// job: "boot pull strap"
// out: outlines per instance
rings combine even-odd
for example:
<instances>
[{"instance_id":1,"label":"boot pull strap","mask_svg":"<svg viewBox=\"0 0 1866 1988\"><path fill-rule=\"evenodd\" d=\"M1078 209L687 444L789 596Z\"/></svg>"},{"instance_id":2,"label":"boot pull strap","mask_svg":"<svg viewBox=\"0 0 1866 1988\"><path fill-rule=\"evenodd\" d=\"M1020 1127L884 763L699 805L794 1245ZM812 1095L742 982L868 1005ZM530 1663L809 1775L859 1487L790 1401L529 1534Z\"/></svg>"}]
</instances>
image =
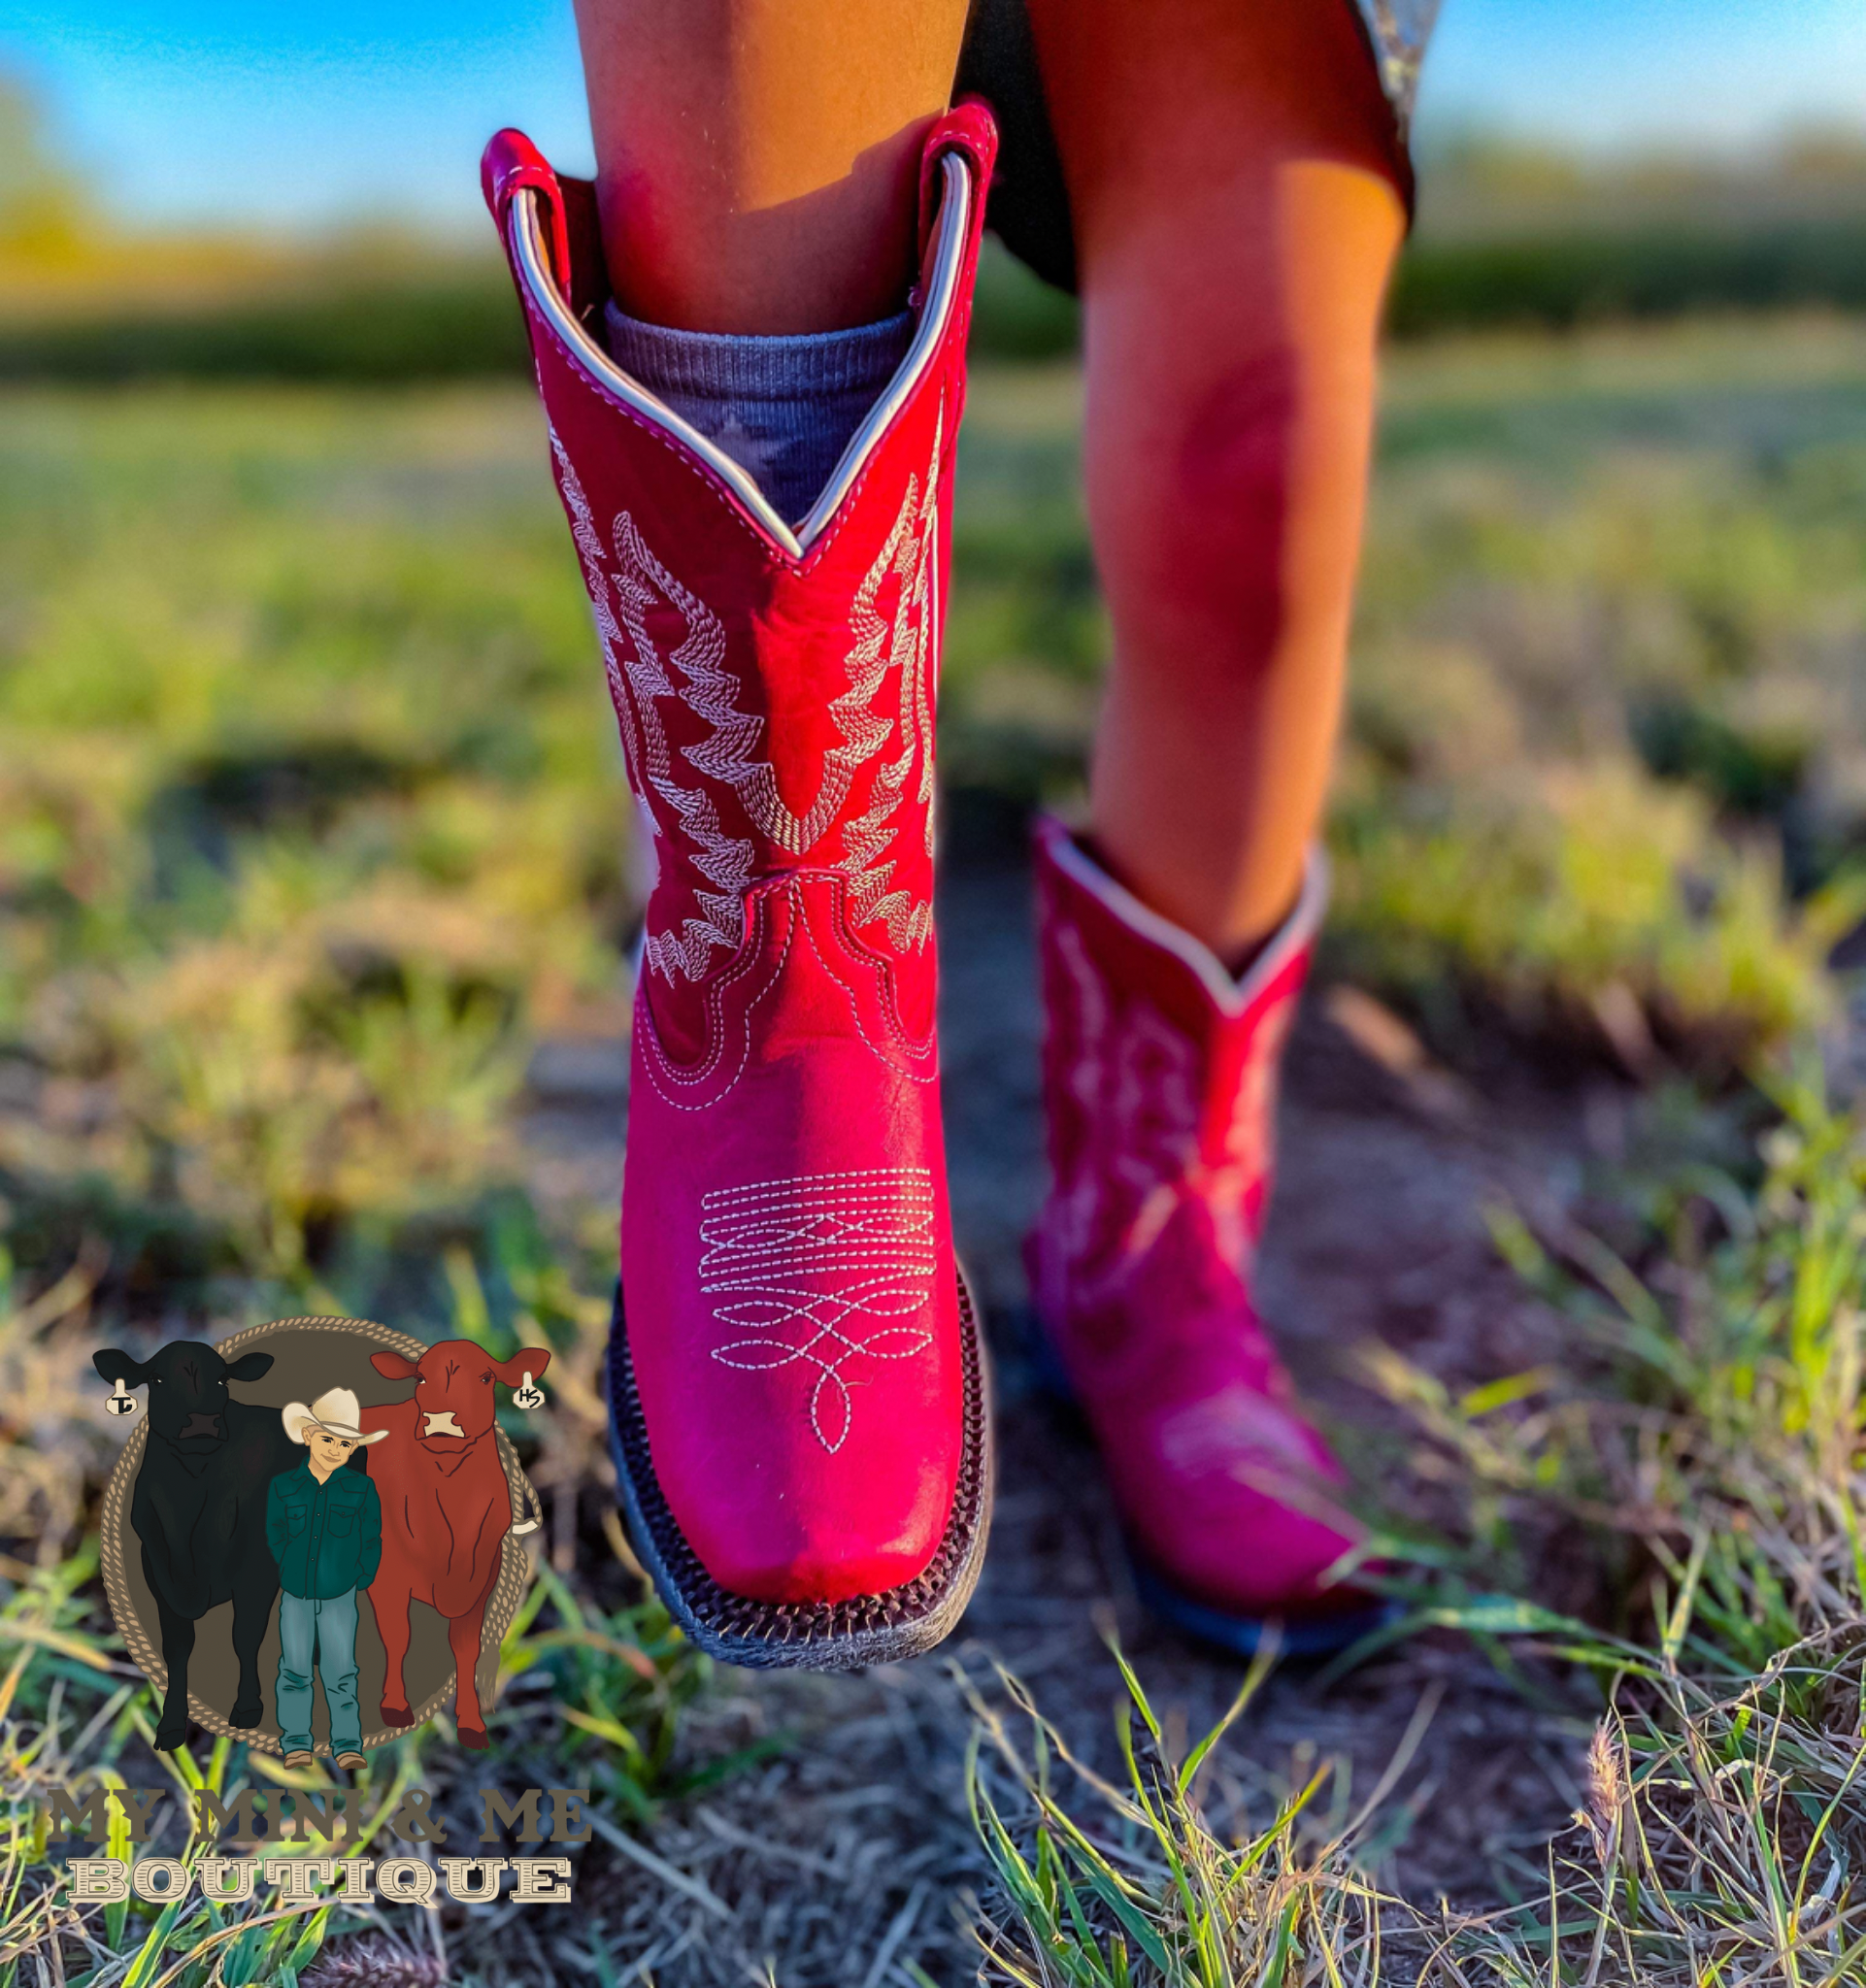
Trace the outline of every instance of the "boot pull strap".
<instances>
[{"instance_id":1,"label":"boot pull strap","mask_svg":"<svg viewBox=\"0 0 1866 1988\"><path fill-rule=\"evenodd\" d=\"M482 188L503 240L507 235L508 215L513 199L521 187L535 190L553 281L566 295L571 293L573 274L562 188L553 170L524 133L507 127L496 133L486 146L482 160Z\"/></svg>"},{"instance_id":2,"label":"boot pull strap","mask_svg":"<svg viewBox=\"0 0 1866 1988\"><path fill-rule=\"evenodd\" d=\"M975 251L984 221L985 198L999 141L993 113L983 98L967 98L940 117L933 126L922 152L918 196L918 242L921 269L920 289L924 291L944 186L943 160L948 153L956 151L965 157L973 170L974 198L967 261Z\"/></svg>"}]
</instances>

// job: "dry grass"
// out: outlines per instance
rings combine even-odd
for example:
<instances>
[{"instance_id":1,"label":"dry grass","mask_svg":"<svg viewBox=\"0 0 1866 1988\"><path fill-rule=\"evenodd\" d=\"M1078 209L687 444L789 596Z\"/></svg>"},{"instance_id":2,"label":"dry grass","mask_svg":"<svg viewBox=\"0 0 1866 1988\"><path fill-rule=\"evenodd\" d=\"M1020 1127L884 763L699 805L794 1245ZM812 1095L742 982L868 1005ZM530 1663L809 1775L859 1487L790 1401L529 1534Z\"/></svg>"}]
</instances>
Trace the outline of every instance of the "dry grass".
<instances>
[{"instance_id":1,"label":"dry grass","mask_svg":"<svg viewBox=\"0 0 1866 1988\"><path fill-rule=\"evenodd\" d=\"M0 1904L0 1988L307 1977L366 1978L748 1980L770 1969L787 1988L899 1987L918 1962L963 1978L953 1895L980 1883L987 1973L1036 1981L1837 1981L1858 1968L1860 1577L1854 1529L1861 1163L1856 1133L1811 1078L1785 1088L1765 1179L1680 1159L1615 1190L1606 1242L1529 1209L1493 1231L1571 1336L1560 1360L1470 1389L1388 1358L1378 1371L1413 1433L1392 1478L1422 1489L1410 1599L1511 1666L1528 1653L1599 1674L1608 1709L1586 1810L1534 1896L1492 1917L1426 1916L1392 1884L1384 1820L1309 1764L1285 1799L1211 1797L1226 1746L1197 1762L1136 1690L1112 1781L1082 1740L1075 1641L1038 1686L1069 1701L1069 1733L978 1672L974 1706L916 1675L819 1691L712 1679L645 1599L614 1526L598 1382L614 1211L546 1201L520 1129L539 1043L620 1035L628 815L580 591L525 400L493 390L400 398L285 393L9 397L0 525L0 1534L15 1543L0 1591L0 1762L12 1806ZM1342 810L1339 957L1457 1060L1484 1016L1652 1076L1677 1063L1716 1075L1836 1012L1825 950L1852 905L1847 866L1860 832L1859 337L1805 326L1768 357L1734 332L1410 355L1391 397ZM101 1618L85 1540L115 1444L87 1361L99 1335L213 1330L308 1302L553 1353L551 1407L520 1440L549 1511L534 1610L515 1626L491 1771L520 1787L587 1772L606 1818L574 1929L457 1912L428 1922L71 1916L33 1838L31 1795L53 1780L156 1779L148 1699ZM1076 384L1063 370L982 376L966 453L948 681L948 765L961 783L1026 798L1075 781L1105 638L1075 491ZM441 1729L384 1765L458 1798L483 1772ZM1592 1570L1587 1623L1540 1612L1556 1546ZM1094 1580L1024 1604L1032 1647L1083 1613ZM219 1745L175 1767L229 1789L266 1769ZM980 1719L976 1835L951 1763L966 1717Z\"/></svg>"},{"instance_id":2,"label":"dry grass","mask_svg":"<svg viewBox=\"0 0 1866 1988\"><path fill-rule=\"evenodd\" d=\"M1137 1721L1120 1790L1078 1771L1093 1806L1072 1809L1054 1791L1051 1763L1071 1764L1067 1745L1013 1686L1037 1748L1028 1765L988 1707L980 1713L1023 1806L1017 1831L975 1774L980 1819L1002 1888L979 1923L993 1978L1023 1984L1437 1981L1698 1988L1705 1982L1840 1983L1866 1968L1866 1550L1861 1541L1866 1136L1858 1119L1830 1108L1817 1067L1783 1081L1759 1186L1706 1176L1669 1180L1634 1266L1589 1236L1556 1238L1565 1262L1500 1221L1501 1238L1583 1338L1590 1356L1454 1398L1390 1352L1377 1366L1438 1465L1422 1474L1464 1493L1464 1526L1452 1537L1385 1541L1409 1618L1386 1636L1461 1627L1500 1649L1535 1650L1598 1673L1609 1701L1588 1754L1585 1805L1549 1855L1545 1895L1505 1912L1422 1915L1416 1904L1381 1894L1355 1851L1366 1815L1308 1842L1296 1824L1319 1778L1262 1827L1219 1837L1189 1797L1216 1733L1171 1764L1141 1684L1128 1673ZM1592 1538L1600 1564L1622 1569L1619 1633L1541 1607L1533 1545L1551 1514Z\"/></svg>"}]
</instances>

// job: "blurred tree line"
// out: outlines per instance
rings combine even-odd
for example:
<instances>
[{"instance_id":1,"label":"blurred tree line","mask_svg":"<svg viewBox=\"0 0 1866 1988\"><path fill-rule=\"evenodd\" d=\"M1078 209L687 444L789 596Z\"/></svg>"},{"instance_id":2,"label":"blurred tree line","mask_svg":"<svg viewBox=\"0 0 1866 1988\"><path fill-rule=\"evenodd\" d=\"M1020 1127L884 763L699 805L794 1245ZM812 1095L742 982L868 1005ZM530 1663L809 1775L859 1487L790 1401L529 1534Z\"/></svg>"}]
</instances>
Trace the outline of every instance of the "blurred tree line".
<instances>
[{"instance_id":1,"label":"blurred tree line","mask_svg":"<svg viewBox=\"0 0 1866 1988\"><path fill-rule=\"evenodd\" d=\"M101 381L146 377L268 378L374 382L522 374L528 362L521 321L493 245L475 251L373 228L313 246L222 236L137 236L117 227L48 144L41 111L22 83L0 76L0 378ZM1515 326L1559 329L1610 319L1814 308L1866 311L1866 130L1800 131L1753 154L1719 158L1682 152L1586 158L1562 149L1468 132L1450 137L1421 158L1419 216L1389 300L1388 328L1399 337ZM1077 307L990 245L981 275L974 340L984 356L1034 359L1069 353L1078 338Z\"/></svg>"},{"instance_id":2,"label":"blurred tree line","mask_svg":"<svg viewBox=\"0 0 1866 1988\"><path fill-rule=\"evenodd\" d=\"M0 73L0 261L56 263L77 256L100 231L100 220L80 180L50 154L41 108L22 83Z\"/></svg>"}]
</instances>

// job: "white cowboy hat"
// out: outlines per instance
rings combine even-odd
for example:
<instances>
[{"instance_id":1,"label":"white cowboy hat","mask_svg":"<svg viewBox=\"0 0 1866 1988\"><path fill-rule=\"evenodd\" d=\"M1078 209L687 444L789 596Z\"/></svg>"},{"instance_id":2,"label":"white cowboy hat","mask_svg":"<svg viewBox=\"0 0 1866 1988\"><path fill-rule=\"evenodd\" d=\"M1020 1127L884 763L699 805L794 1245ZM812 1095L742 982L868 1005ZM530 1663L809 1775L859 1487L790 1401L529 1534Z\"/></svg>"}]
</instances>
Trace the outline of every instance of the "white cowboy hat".
<instances>
[{"instance_id":1,"label":"white cowboy hat","mask_svg":"<svg viewBox=\"0 0 1866 1988\"><path fill-rule=\"evenodd\" d=\"M309 1407L298 1401L289 1402L281 1412L284 1428L291 1441L300 1444L308 1442L308 1430L315 1429L363 1444L372 1443L383 1439L389 1432L382 1430L366 1433L360 1428L360 1407L357 1395L348 1388L336 1387L323 1392Z\"/></svg>"}]
</instances>

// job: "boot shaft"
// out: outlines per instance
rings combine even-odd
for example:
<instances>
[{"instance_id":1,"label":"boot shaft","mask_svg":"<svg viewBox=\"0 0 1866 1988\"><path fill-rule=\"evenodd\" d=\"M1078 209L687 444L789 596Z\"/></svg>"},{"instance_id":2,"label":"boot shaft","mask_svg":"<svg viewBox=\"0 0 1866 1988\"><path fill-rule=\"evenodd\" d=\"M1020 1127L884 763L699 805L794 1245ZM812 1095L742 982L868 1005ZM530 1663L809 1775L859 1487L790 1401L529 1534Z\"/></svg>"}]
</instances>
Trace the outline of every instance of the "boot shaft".
<instances>
[{"instance_id":1,"label":"boot shaft","mask_svg":"<svg viewBox=\"0 0 1866 1988\"><path fill-rule=\"evenodd\" d=\"M1208 948L1133 897L1060 823L1046 819L1038 827L1036 860L1046 1028L1042 1078L1051 1183L1035 1250L1040 1309L1057 1322L1116 1303L1142 1271L1167 1255L1183 1261L1186 1275L1244 1279L1260 1237L1272 1183L1278 1076L1326 897L1325 860L1314 854L1297 907L1243 977L1233 977Z\"/></svg>"},{"instance_id":2,"label":"boot shaft","mask_svg":"<svg viewBox=\"0 0 1866 1988\"><path fill-rule=\"evenodd\" d=\"M932 902L934 709L950 551L950 472L964 397L964 353L994 133L982 112L963 108L943 118L928 140L922 177L922 272L912 300L920 319L911 350L810 514L794 527L777 515L748 474L616 368L588 335L609 294L590 184L557 177L518 133L502 133L487 149L483 178L524 304L556 478L584 572L631 782L650 831L654 876L643 936L644 992L673 1054L700 1052L710 988L730 971L747 939L748 900L762 882L803 871L839 878L840 915L858 944L889 963L899 1024L916 1041L933 1027Z\"/></svg>"}]
</instances>

